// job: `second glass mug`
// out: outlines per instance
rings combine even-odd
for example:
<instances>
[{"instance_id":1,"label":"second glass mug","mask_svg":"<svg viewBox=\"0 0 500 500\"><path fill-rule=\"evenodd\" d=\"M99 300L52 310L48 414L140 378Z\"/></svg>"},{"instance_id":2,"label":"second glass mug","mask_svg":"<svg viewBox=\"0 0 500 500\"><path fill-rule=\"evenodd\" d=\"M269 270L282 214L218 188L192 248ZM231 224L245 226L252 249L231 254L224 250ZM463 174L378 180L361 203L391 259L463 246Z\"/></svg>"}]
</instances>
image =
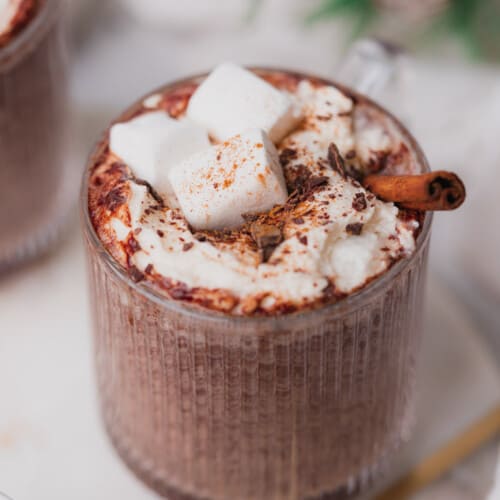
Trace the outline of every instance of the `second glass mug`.
<instances>
[{"instance_id":1,"label":"second glass mug","mask_svg":"<svg viewBox=\"0 0 500 500\"><path fill-rule=\"evenodd\" d=\"M413 414L415 367L418 349L428 245L432 217L427 214L413 256L399 262L362 291L339 302L313 311L270 317L232 317L196 309L167 299L145 285L135 283L106 251L92 227L87 207L88 169L82 187L82 211L89 269L98 385L103 419L114 446L131 469L155 490L171 499L285 499L340 498L375 476L409 433ZM379 86L381 77L387 79L394 54L378 43L359 48L348 67L351 83L366 90ZM396 120L388 115L411 147L421 171L428 171L426 159L413 138ZM100 152L97 148L88 167ZM175 88L175 83L161 89Z\"/></svg>"},{"instance_id":2,"label":"second glass mug","mask_svg":"<svg viewBox=\"0 0 500 500\"><path fill-rule=\"evenodd\" d=\"M30 23L5 46L0 48L0 268L0 274L10 269L21 262L34 257L49 249L57 240L68 219L69 208L76 198L77 184L72 166L67 163L68 123L68 57L65 37L64 6L62 0L45 0Z\"/></svg>"}]
</instances>

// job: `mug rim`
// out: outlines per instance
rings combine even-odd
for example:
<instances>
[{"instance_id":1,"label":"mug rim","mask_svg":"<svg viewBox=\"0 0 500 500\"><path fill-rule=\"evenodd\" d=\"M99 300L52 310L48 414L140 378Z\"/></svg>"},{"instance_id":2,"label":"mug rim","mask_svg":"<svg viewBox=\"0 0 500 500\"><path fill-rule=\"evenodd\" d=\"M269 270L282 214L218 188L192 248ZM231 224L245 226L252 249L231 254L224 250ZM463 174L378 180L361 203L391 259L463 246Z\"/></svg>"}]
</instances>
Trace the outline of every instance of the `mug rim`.
<instances>
[{"instance_id":1,"label":"mug rim","mask_svg":"<svg viewBox=\"0 0 500 500\"><path fill-rule=\"evenodd\" d=\"M15 35L5 46L0 48L0 74L7 71L13 66L24 59L25 56L35 49L40 40L50 28L56 17L57 12L61 5L61 0L44 0L39 10L23 29Z\"/></svg>"},{"instance_id":2,"label":"mug rim","mask_svg":"<svg viewBox=\"0 0 500 500\"><path fill-rule=\"evenodd\" d=\"M433 212L426 212L422 228L416 240L415 249L409 257L401 259L390 268L359 290L336 302L309 309L276 315L249 316L228 314L167 297L146 282L133 282L126 270L107 250L95 230L89 213L88 198L90 171L102 149L110 125L101 133L97 142L93 147L84 169L80 195L80 217L86 240L111 272L119 279L123 281L137 293L157 305L186 316L209 321L233 322L237 325L258 324L271 324L277 327L289 320L302 320L320 315L342 315L350 310L356 311L373 297L383 292L385 285L397 277L419 257L429 240L433 217ZM368 97L331 79L304 72L273 67L257 66L247 66L251 71L266 73L283 73L293 76L317 81L326 85L334 86L357 102L362 102L380 112L391 121L408 144L423 172L431 172L428 161L418 142L402 123L391 113ZM111 123L127 119L142 103L149 96L191 83L202 81L210 72L205 72L175 80L149 92L129 106L116 118Z\"/></svg>"}]
</instances>

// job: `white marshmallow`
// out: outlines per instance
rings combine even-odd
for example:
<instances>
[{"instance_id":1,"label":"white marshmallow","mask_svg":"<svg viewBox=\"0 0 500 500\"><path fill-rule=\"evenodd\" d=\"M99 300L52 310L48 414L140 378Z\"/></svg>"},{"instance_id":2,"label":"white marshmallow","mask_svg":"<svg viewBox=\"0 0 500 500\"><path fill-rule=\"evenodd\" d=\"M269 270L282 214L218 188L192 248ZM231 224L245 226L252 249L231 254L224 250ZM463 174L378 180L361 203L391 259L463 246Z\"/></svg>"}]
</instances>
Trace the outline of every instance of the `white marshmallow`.
<instances>
[{"instance_id":1,"label":"white marshmallow","mask_svg":"<svg viewBox=\"0 0 500 500\"><path fill-rule=\"evenodd\" d=\"M274 143L277 143L298 124L302 117L301 111L288 95L278 90L251 72L231 63L226 63L219 66L209 75L192 96L187 111L187 116L194 121L206 127L217 140L225 140L248 129L263 129Z\"/></svg>"},{"instance_id":2,"label":"white marshmallow","mask_svg":"<svg viewBox=\"0 0 500 500\"><path fill-rule=\"evenodd\" d=\"M196 229L219 229L236 227L245 222L241 214L267 211L276 205L286 202L288 194L277 151L265 132L257 128L233 137L227 141L196 154L171 169L169 174L169 178L180 205L188 222Z\"/></svg>"},{"instance_id":3,"label":"white marshmallow","mask_svg":"<svg viewBox=\"0 0 500 500\"><path fill-rule=\"evenodd\" d=\"M113 125L110 131L110 150L122 159L133 171L137 177L150 183L159 194L167 198L167 202L172 202L172 191L168 178L168 173L171 167L193 154L210 146L208 135L205 129L187 120L176 120L171 118L163 111L144 114L127 122Z\"/></svg>"}]
</instances>

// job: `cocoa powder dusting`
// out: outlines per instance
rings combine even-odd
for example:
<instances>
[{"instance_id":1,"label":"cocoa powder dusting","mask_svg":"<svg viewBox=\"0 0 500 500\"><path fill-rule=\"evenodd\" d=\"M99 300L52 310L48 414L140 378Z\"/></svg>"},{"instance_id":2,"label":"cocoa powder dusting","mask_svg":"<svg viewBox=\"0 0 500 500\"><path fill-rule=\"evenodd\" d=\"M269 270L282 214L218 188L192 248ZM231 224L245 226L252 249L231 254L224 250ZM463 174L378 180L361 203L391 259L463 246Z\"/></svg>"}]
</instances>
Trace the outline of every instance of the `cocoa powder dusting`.
<instances>
[{"instance_id":1,"label":"cocoa powder dusting","mask_svg":"<svg viewBox=\"0 0 500 500\"><path fill-rule=\"evenodd\" d=\"M317 200L314 206L308 205L317 193L329 184L329 178L325 174L331 168L345 179L358 179L358 172L351 172L356 154L355 150L348 151L344 159L334 143L329 145L327 159L319 160L313 172L308 165L294 163L299 157L299 151L293 148L293 142L291 146L282 150L279 159L285 174L289 196L283 205L276 206L267 212L243 215L245 222L242 227L230 230L210 231L192 231L193 237L200 242L205 242L221 249L241 244L256 263L269 261L278 245L283 242L285 227L288 235L287 222L302 226L311 216L320 224L329 224L329 217ZM128 199L129 193L127 186L128 179L133 179L133 175L128 167L120 161L109 161L116 159L109 150L107 136L100 154L92 168L96 175L91 178L91 215L109 221L110 214L101 209L95 210L96 206L103 206L111 212L117 212ZM231 313L240 301L229 290L198 288L158 275L150 263L142 272L128 259L125 265L134 283L145 279L164 290L169 297L218 311ZM323 289L321 299L306 300L298 304L278 301L271 307L261 305L262 296L243 297L238 311L245 315L259 314L268 315L283 314L313 308L342 299L347 295L336 290L334 283L330 283ZM173 117L180 117L185 112L191 96L198 85L189 83L163 94L158 109L164 109ZM405 159L405 145L383 158L377 158L377 168L391 166ZM150 214L165 207L162 199L147 182L135 179L138 184L145 185L156 203L146 208L145 212ZM282 76L266 78L282 88L294 88L299 79ZM367 198L363 193L356 193L352 202L353 210L362 211L367 208ZM141 249L136 239L129 236L124 249L127 254L133 254ZM362 235L364 223L353 223L345 225L345 231L352 235ZM308 246L308 238L304 232L295 234L301 245ZM418 218L411 212L400 210L400 219L411 219ZM185 222L181 213L172 210L169 219ZM181 239L180 246L184 252L191 250L194 245ZM328 199L342 198L342 193L328 193ZM318 115L317 119L324 122L334 117ZM158 228L157 235L164 238L165 232ZM99 226L99 221L94 219L92 224ZM145 112L142 107L136 113ZM271 264L279 262L276 257ZM323 201L322 205L327 205L329 201ZM373 199L373 195L369 194L368 199Z\"/></svg>"},{"instance_id":2,"label":"cocoa powder dusting","mask_svg":"<svg viewBox=\"0 0 500 500\"><path fill-rule=\"evenodd\" d=\"M100 204L105 206L108 210L112 212L116 210L120 206L124 204L127 200L126 194L124 194L122 186L117 186L107 193L104 197L100 199Z\"/></svg>"}]
</instances>

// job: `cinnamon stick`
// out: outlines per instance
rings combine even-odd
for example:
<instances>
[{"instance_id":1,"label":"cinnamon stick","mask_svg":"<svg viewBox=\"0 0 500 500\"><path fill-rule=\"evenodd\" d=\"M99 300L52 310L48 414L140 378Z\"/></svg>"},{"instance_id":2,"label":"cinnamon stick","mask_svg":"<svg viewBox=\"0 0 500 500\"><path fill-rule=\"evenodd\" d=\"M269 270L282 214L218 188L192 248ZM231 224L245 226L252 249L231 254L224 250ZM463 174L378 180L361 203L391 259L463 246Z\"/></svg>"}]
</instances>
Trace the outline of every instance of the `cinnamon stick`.
<instances>
[{"instance_id":1,"label":"cinnamon stick","mask_svg":"<svg viewBox=\"0 0 500 500\"><path fill-rule=\"evenodd\" d=\"M368 175L362 180L363 186L384 201L392 201L404 208L426 211L451 210L458 208L465 200L466 193L464 185L460 178L455 173L444 171L438 171L417 175L386 176L382 175Z\"/></svg>"}]
</instances>

